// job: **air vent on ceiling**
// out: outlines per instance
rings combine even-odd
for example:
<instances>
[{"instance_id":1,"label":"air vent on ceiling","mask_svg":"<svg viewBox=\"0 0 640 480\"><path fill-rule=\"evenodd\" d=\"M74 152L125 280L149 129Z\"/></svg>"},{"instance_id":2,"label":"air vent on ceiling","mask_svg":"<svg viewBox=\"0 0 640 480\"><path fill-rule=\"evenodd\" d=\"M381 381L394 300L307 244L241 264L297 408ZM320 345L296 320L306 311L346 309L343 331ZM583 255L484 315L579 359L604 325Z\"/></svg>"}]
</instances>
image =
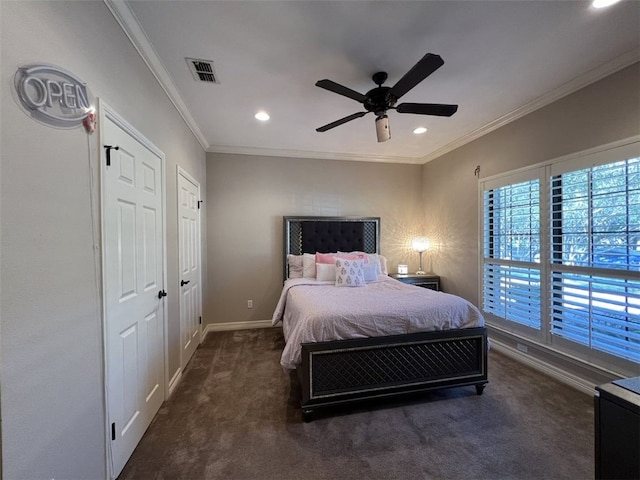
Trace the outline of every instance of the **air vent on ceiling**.
<instances>
[{"instance_id":1,"label":"air vent on ceiling","mask_svg":"<svg viewBox=\"0 0 640 480\"><path fill-rule=\"evenodd\" d=\"M207 83L211 83L218 84L220 83L215 73L213 66L213 62L209 60L186 58L186 60L194 77L195 81L201 81Z\"/></svg>"}]
</instances>

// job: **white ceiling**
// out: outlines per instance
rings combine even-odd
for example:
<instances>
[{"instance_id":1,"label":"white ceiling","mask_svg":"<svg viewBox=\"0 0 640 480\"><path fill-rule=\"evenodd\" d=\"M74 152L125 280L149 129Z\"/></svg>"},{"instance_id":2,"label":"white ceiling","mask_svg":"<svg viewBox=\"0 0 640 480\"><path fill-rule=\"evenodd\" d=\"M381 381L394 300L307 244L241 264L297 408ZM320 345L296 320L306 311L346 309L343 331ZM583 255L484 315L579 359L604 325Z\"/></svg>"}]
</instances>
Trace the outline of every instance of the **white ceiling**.
<instances>
[{"instance_id":1,"label":"white ceiling","mask_svg":"<svg viewBox=\"0 0 640 480\"><path fill-rule=\"evenodd\" d=\"M640 59L640 1L628 0L603 10L595 10L584 0L556 1L391 1L127 1L106 0L109 7L146 60L206 151L421 164ZM358 102L314 86L315 82L325 77L364 94L374 86L370 75L382 69L390 74L386 85L391 86L428 52L441 55L445 64L402 98L401 102L451 103L460 105L457 113L449 118L389 112L392 140L377 144L373 115L368 115L321 134L315 128L364 109ZM212 60L221 84L196 83L184 57ZM271 115L271 121L259 123L253 115L262 108ZM429 128L425 135L413 135L412 130L419 125Z\"/></svg>"}]
</instances>

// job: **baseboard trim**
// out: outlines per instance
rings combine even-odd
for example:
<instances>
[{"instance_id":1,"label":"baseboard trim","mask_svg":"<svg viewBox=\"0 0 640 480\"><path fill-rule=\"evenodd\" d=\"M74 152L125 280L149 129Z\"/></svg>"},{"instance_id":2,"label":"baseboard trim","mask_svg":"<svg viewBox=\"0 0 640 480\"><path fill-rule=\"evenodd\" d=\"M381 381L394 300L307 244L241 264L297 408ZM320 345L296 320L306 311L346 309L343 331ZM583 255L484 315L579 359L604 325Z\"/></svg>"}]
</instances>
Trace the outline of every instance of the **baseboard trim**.
<instances>
[{"instance_id":1,"label":"baseboard trim","mask_svg":"<svg viewBox=\"0 0 640 480\"><path fill-rule=\"evenodd\" d=\"M178 368L169 382L168 395L170 397L177 386L179 384L182 377L182 369Z\"/></svg>"},{"instance_id":2,"label":"baseboard trim","mask_svg":"<svg viewBox=\"0 0 640 480\"><path fill-rule=\"evenodd\" d=\"M203 340L209 332L224 331L240 330L249 329L268 328L272 327L272 320L261 320L257 321L232 322L218 323L211 323L206 325L203 332L202 336Z\"/></svg>"},{"instance_id":3,"label":"baseboard trim","mask_svg":"<svg viewBox=\"0 0 640 480\"><path fill-rule=\"evenodd\" d=\"M540 359L529 356L518 350L491 338L491 348L517 361L525 364L541 372L554 378L559 381L588 395L593 397L595 385L587 380L567 372Z\"/></svg>"}]
</instances>

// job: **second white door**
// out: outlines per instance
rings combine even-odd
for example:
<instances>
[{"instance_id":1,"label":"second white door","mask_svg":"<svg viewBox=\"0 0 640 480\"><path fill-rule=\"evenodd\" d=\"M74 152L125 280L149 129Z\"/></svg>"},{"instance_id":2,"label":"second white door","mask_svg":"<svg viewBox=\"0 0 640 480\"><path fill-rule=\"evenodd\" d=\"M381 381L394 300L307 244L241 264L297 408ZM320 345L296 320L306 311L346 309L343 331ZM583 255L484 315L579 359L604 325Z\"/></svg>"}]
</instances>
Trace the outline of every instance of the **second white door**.
<instances>
[{"instance_id":1,"label":"second white door","mask_svg":"<svg viewBox=\"0 0 640 480\"><path fill-rule=\"evenodd\" d=\"M200 197L200 188L198 183L183 170L178 168L178 181L179 255L180 295L181 363L183 371L201 341L201 284L200 257L201 253L199 201Z\"/></svg>"}]
</instances>

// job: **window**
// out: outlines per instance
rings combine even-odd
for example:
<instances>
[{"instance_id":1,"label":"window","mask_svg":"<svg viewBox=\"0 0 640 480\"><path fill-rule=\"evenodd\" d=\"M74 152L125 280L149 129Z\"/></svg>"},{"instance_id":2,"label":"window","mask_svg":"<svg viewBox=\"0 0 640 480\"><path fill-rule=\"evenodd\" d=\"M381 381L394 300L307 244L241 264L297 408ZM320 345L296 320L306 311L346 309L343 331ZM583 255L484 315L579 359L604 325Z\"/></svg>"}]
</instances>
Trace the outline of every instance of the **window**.
<instances>
[{"instance_id":1,"label":"window","mask_svg":"<svg viewBox=\"0 0 640 480\"><path fill-rule=\"evenodd\" d=\"M640 364L640 169L639 142L575 156L509 175L482 181L482 301L488 322L553 347L569 345L572 351L586 352L584 358L605 354Z\"/></svg>"},{"instance_id":2,"label":"window","mask_svg":"<svg viewBox=\"0 0 640 480\"><path fill-rule=\"evenodd\" d=\"M532 263L539 259L540 247L539 217L540 199L539 179L484 191L484 287L483 298L485 310L498 316L536 329L540 329L540 267Z\"/></svg>"},{"instance_id":3,"label":"window","mask_svg":"<svg viewBox=\"0 0 640 480\"><path fill-rule=\"evenodd\" d=\"M552 239L551 280L551 334L630 360L640 361L640 281L628 277L627 272L640 270L640 157L557 175L551 178Z\"/></svg>"}]
</instances>

